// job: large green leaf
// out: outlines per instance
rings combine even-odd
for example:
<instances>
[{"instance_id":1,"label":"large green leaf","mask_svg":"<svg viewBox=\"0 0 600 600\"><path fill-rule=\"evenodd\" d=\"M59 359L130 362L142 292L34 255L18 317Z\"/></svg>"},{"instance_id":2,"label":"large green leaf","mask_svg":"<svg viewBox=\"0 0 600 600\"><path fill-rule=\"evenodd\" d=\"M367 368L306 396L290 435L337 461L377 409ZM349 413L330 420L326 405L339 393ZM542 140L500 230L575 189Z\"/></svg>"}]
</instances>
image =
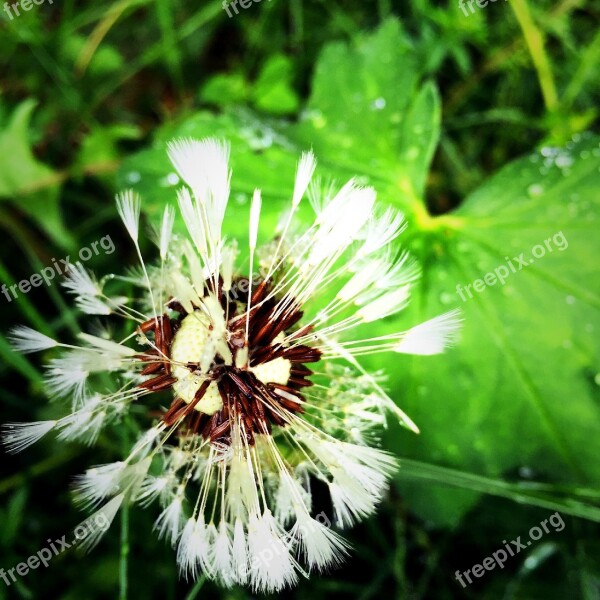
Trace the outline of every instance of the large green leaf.
<instances>
[{"instance_id":1,"label":"large green leaf","mask_svg":"<svg viewBox=\"0 0 600 600\"><path fill-rule=\"evenodd\" d=\"M144 196L146 211L155 216L173 196L179 181L170 171L164 147L171 137L217 135L232 142L233 196L228 227L232 235L246 236L246 204L254 187L260 187L265 195L263 229L270 232L279 210L286 205L299 152L312 146L319 160L318 175L341 182L354 175L376 187L381 199L403 209L411 226L403 240L424 265L424 276L409 310L396 319L374 325L372 334L389 333L459 305L464 309L465 325L461 345L441 356L429 358L392 355L367 362L368 366L387 370L391 395L419 423L420 437L392 427L386 443L401 456L497 479L520 472L545 482L593 488L600 480L600 438L598 318L598 281L594 277L594 259L599 249L597 188L600 183L598 139L590 136L573 141L566 149L545 148L506 167L463 202L455 213L431 218L423 201L428 170L440 132L440 104L435 86L425 80L410 41L398 22L390 19L373 34L348 45L337 42L327 47L317 65L309 104L295 123L264 120L247 111L228 112L218 116L203 111L162 129L151 148L125 161L119 183L136 188ZM414 511L439 523L454 523L476 498L482 487L450 491L431 484L414 484L400 473L398 482ZM550 239L545 255L508 277L505 284L486 287L463 302L455 291L502 265ZM569 246L561 251L561 230Z\"/></svg>"},{"instance_id":2,"label":"large green leaf","mask_svg":"<svg viewBox=\"0 0 600 600\"><path fill-rule=\"evenodd\" d=\"M596 258L600 249L597 188L600 182L600 154L598 137L589 136L572 143L565 149L544 149L509 165L470 196L454 214L421 224L431 230L414 235L428 241L417 248L426 272L415 309L425 316L458 304L464 308L465 322L462 344L444 356L423 360L399 361L391 386L402 391L400 403L422 428L421 437L401 441L397 446L412 455L494 477L508 471L520 472L540 480L595 487L600 479L600 374L600 348L598 342L600 290ZM424 494L432 496L424 503L438 517L441 510L449 520L454 509L448 498L464 503L465 497L449 496L443 489L410 488L421 506ZM478 284L479 292L465 286L494 272L504 275L504 285L488 275L489 285Z\"/></svg>"}]
</instances>

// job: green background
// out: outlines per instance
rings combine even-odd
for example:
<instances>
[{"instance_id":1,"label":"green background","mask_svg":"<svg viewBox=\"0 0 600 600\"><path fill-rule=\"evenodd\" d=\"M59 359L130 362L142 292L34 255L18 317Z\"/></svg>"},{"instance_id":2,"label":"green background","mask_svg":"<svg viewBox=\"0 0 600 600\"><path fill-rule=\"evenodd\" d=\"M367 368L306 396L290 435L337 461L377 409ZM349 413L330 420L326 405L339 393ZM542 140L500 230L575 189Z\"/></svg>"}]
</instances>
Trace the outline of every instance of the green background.
<instances>
[{"instance_id":1,"label":"green background","mask_svg":"<svg viewBox=\"0 0 600 600\"><path fill-rule=\"evenodd\" d=\"M600 139L597 135L600 55L599 10L591 0L530 3L514 0L461 10L458 3L263 0L229 18L219 2L192 3L175 0L125 0L104 5L65 0L37 5L12 19L0 10L0 282L11 285L108 234L116 244L116 253L94 257L88 265L100 275L135 265L135 254L115 213L114 192L129 186L140 192L148 222L155 222L167 202L174 203L176 189L165 154L166 141L178 136L219 136L231 140L233 177L226 232L244 242L251 191L260 186L264 197L261 238L266 241L289 198L298 154L312 147L319 161L317 176L342 183L352 176L376 188L381 201L403 210L410 225L399 241L418 258L425 273L406 312L372 326L373 335L393 332L457 306L465 312L461 343L440 357L384 356L364 361L369 368L386 370L390 395L422 429L417 436L391 422L381 442L403 460L380 513L348 533L355 550L343 568L311 579L285 595L300 598L600 598L600 319L599 238ZM151 532L156 510L135 509L115 524L101 545L87 558L70 551L7 589L0 580L0 598L247 598L250 592L178 581L173 552ZM74 527L82 518L68 492L73 477L91 465L118 459L131 434L131 424L123 424L101 438L96 449L44 441L20 456L1 456L0 567L11 568ZM5 338L8 327L21 322L69 342L79 326L90 327L91 321L74 312L57 285L35 289L9 303L1 294L0 395L2 422L41 419L60 414L60 407L45 400L41 365L49 356L20 357L11 351ZM550 533L464 590L454 577L528 531L557 510L566 528ZM533 247L562 233L569 246L549 250L506 280L462 300L456 291L522 254L531 260Z\"/></svg>"}]
</instances>

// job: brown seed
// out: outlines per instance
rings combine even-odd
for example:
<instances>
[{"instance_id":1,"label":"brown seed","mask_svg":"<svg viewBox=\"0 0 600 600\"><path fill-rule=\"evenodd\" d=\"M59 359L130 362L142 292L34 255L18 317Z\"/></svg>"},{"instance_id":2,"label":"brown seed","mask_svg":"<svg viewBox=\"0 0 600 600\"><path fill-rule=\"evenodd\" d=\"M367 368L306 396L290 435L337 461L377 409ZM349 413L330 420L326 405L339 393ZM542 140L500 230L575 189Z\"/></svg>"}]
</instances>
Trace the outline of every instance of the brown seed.
<instances>
[{"instance_id":1,"label":"brown seed","mask_svg":"<svg viewBox=\"0 0 600 600\"><path fill-rule=\"evenodd\" d=\"M212 443L213 442L220 438L224 435L230 431L231 425L229 420L222 423L215 428L210 435Z\"/></svg>"},{"instance_id":2,"label":"brown seed","mask_svg":"<svg viewBox=\"0 0 600 600\"><path fill-rule=\"evenodd\" d=\"M165 363L156 361L157 362L152 362L145 367L141 372L142 377L143 376L150 375L156 373L162 369Z\"/></svg>"},{"instance_id":3,"label":"brown seed","mask_svg":"<svg viewBox=\"0 0 600 600\"><path fill-rule=\"evenodd\" d=\"M143 333L146 333L153 330L158 326L157 319L155 318L151 318L140 325L139 328Z\"/></svg>"},{"instance_id":4,"label":"brown seed","mask_svg":"<svg viewBox=\"0 0 600 600\"><path fill-rule=\"evenodd\" d=\"M147 389L151 391L158 391L169 387L178 380L175 379L166 374L163 374L139 384L138 387L143 389Z\"/></svg>"}]
</instances>

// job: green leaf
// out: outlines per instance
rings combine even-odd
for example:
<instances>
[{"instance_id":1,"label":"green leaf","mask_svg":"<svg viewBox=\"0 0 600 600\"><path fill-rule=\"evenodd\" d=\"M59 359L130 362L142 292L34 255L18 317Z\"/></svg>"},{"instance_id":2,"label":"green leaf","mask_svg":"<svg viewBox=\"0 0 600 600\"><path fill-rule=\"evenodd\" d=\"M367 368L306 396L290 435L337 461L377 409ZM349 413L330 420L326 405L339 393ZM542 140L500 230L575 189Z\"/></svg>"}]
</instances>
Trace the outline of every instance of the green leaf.
<instances>
[{"instance_id":1,"label":"green leaf","mask_svg":"<svg viewBox=\"0 0 600 600\"><path fill-rule=\"evenodd\" d=\"M36 105L35 100L29 99L21 103L15 110L5 128L0 131L0 154L3 158L0 162L0 201L10 201L30 216L33 221L50 236L57 245L66 248L73 244L73 239L64 227L60 210L59 200L61 181L59 174L36 159L32 151L29 140L29 126L32 113Z\"/></svg>"},{"instance_id":2,"label":"green leaf","mask_svg":"<svg viewBox=\"0 0 600 600\"><path fill-rule=\"evenodd\" d=\"M488 478L515 500L529 501L511 487L504 488L504 479L519 479L519 472L552 486L597 487L600 480L599 374L598 311L600 304L597 273L600 151L596 137L584 136L563 149L547 148L511 163L469 196L455 213L432 218L423 201L429 168L440 133L440 105L436 88L428 81L408 36L396 20L388 20L375 32L350 44L328 44L318 62L307 107L295 123L260 118L248 110L229 111L219 117L203 111L160 130L151 149L125 160L120 177L121 185L135 187L143 196L148 214L158 215L166 202L173 202L177 183L166 157L166 142L173 137L225 137L232 142L233 188L227 224L228 234L246 238L248 199L255 186L263 189L263 234L271 233L279 211L288 205L295 165L301 151L312 147L319 161L317 175L341 184L355 174L361 183L374 185L381 200L404 210L410 225L402 240L423 264L424 276L407 311L397 318L374 324L368 334L375 336L401 330L455 307L463 307L465 323L461 344L439 357L391 355L364 361L366 366L388 372L390 394L421 428L419 437L391 427L386 442L399 456ZM401 472L398 483L413 511L440 524L456 523L486 488L457 484L462 490L404 480ZM473 282L524 252L527 256L538 243L546 249L544 256L509 276L504 285L477 284L483 291L473 292ZM471 283L472 297L462 301L456 289Z\"/></svg>"},{"instance_id":3,"label":"green leaf","mask_svg":"<svg viewBox=\"0 0 600 600\"><path fill-rule=\"evenodd\" d=\"M215 75L209 78L200 91L200 100L206 103L213 104L217 106L225 106L237 104L246 100L248 96L248 85L242 73L224 73Z\"/></svg>"},{"instance_id":4,"label":"green leaf","mask_svg":"<svg viewBox=\"0 0 600 600\"><path fill-rule=\"evenodd\" d=\"M139 138L140 132L138 128L125 124L119 124L110 126L96 126L87 134L82 143L75 161L74 168L83 174L91 167L97 170L100 166L105 165L108 167L119 159L121 154L118 147L118 143L123 140L131 140Z\"/></svg>"},{"instance_id":5,"label":"green leaf","mask_svg":"<svg viewBox=\"0 0 600 600\"><path fill-rule=\"evenodd\" d=\"M290 59L282 55L274 55L267 60L260 73L252 91L253 103L257 109L266 113L276 115L283 115L293 113L299 108L299 99L292 86L293 64Z\"/></svg>"},{"instance_id":6,"label":"green leaf","mask_svg":"<svg viewBox=\"0 0 600 600\"><path fill-rule=\"evenodd\" d=\"M401 405L422 429L421 437L397 444L410 454L492 477L523 469L541 481L597 486L600 479L600 428L598 419L600 347L598 341L600 289L595 258L600 250L598 194L600 159L599 138L585 135L563 148L545 148L507 166L471 195L453 215L428 222L433 229L418 250L426 272L416 303L424 316L461 304L466 318L461 345L445 355L428 360L401 361L389 385L404 390ZM410 487L410 495L425 507L431 501L437 506L435 518L446 504L446 518L452 520L452 509L442 490ZM487 273L501 273L504 284L488 275L488 286L483 280Z\"/></svg>"},{"instance_id":7,"label":"green leaf","mask_svg":"<svg viewBox=\"0 0 600 600\"><path fill-rule=\"evenodd\" d=\"M23 523L28 494L28 488L21 488L15 492L8 503L6 511L6 520L2 519L5 524L3 528L1 541L4 548L10 548L14 543L16 538Z\"/></svg>"}]
</instances>

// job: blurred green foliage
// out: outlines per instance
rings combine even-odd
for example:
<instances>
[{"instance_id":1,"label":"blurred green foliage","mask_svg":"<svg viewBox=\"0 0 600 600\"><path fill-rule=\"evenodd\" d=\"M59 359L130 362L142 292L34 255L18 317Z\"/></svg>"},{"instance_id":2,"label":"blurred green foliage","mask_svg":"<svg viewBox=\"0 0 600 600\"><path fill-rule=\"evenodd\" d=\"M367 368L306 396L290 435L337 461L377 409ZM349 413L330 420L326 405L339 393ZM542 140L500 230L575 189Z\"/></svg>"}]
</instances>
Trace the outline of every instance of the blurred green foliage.
<instances>
[{"instance_id":1,"label":"blurred green foliage","mask_svg":"<svg viewBox=\"0 0 600 600\"><path fill-rule=\"evenodd\" d=\"M425 276L403 316L374 326L373 333L387 333L460 304L466 313L461 345L441 357L397 357L366 361L368 367L387 371L390 394L421 428L419 437L391 424L382 443L406 460L380 514L351 532L354 554L342 570L304 582L289 595L299 598L511 598L600 598L599 542L600 483L600 281L597 273L600 166L600 148L597 134L600 44L597 7L589 0L495 2L466 16L457 2L333 2L297 0L262 2L229 19L218 1L196 7L181 0L124 0L104 5L66 0L37 6L12 20L0 14L0 157L1 283L14 284L49 262L110 233L119 250L111 256L97 256L90 266L99 273L119 272L136 260L118 221L111 197L124 186L139 189L151 222L174 197L176 187L165 156L165 143L174 136L223 136L232 142L233 191L227 232L244 240L250 193L259 186L265 197L261 234L265 240L289 197L298 153L312 147L319 160L318 176L340 183L355 175L406 214L410 226L401 240L422 263ZM89 558L68 553L6 590L0 581L0 598L124 598L124 549L128 548L128 598L250 597L244 590L223 591L208 583L178 581L173 553L152 535L153 510L134 510L125 529L116 522L106 540ZM80 521L68 495L69 480L87 466L117 459L121 445L107 435L95 450L44 442L22 456L1 458L0 567L11 568ZM58 408L45 402L38 360L15 356L0 335L2 421L25 421L56 414ZM83 320L66 305L56 287L38 289L2 306L3 330L22 322L68 339ZM565 517L565 530L547 535L530 549L464 590L453 577L532 528L556 509ZM561 232L569 245L563 252L558 248L463 303L456 291Z\"/></svg>"}]
</instances>

